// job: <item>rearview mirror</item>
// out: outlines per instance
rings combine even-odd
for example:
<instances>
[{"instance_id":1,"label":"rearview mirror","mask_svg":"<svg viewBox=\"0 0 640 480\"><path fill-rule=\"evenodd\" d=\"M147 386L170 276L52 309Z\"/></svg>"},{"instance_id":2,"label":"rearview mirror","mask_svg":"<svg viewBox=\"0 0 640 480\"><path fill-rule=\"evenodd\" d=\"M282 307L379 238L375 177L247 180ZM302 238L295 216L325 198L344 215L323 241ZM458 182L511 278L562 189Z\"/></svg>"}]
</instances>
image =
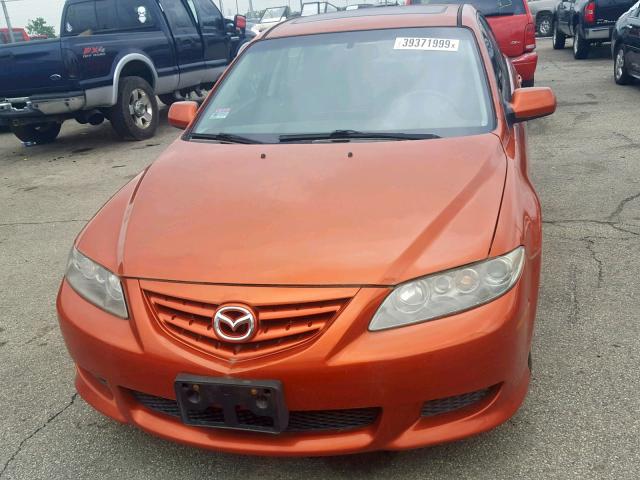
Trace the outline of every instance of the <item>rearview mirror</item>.
<instances>
[{"instance_id":1,"label":"rearview mirror","mask_svg":"<svg viewBox=\"0 0 640 480\"><path fill-rule=\"evenodd\" d=\"M191 101L180 101L182 102L177 102L171 105L168 115L169 124L180 129L186 129L191 123L196 116L199 107L198 103Z\"/></svg>"},{"instance_id":2,"label":"rearview mirror","mask_svg":"<svg viewBox=\"0 0 640 480\"><path fill-rule=\"evenodd\" d=\"M550 115L554 113L556 109L556 98L552 90L547 87L532 87L530 88L519 88L514 91L509 105L510 109L509 116L511 121L516 122L521 122Z\"/></svg>"}]
</instances>

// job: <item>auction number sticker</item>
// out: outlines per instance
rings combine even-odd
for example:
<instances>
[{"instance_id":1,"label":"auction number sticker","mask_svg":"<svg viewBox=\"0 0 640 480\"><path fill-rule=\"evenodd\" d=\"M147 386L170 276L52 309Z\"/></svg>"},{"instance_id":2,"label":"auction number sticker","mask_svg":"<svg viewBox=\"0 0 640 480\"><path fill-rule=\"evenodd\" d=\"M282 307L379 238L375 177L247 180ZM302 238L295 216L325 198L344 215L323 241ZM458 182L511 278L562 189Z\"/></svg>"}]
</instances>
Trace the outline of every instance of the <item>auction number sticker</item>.
<instances>
[{"instance_id":1,"label":"auction number sticker","mask_svg":"<svg viewBox=\"0 0 640 480\"><path fill-rule=\"evenodd\" d=\"M420 50L441 51L446 51L453 52L458 51L460 41L456 39L428 38L412 37L397 37L395 40L394 49Z\"/></svg>"}]
</instances>

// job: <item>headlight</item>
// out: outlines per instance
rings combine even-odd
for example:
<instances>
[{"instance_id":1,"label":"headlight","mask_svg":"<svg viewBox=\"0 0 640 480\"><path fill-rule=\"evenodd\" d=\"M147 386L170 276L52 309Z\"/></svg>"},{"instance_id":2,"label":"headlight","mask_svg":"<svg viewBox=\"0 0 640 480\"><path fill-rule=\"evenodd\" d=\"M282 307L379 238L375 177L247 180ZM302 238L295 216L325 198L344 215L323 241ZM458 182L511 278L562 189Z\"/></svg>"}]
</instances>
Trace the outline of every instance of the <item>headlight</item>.
<instances>
[{"instance_id":1,"label":"headlight","mask_svg":"<svg viewBox=\"0 0 640 480\"><path fill-rule=\"evenodd\" d=\"M504 294L518 281L524 265L525 253L524 247L519 247L506 255L459 268L421 278L398 286L383 302L370 323L369 330L376 331L423 322L446 316L476 307L491 301Z\"/></svg>"},{"instance_id":2,"label":"headlight","mask_svg":"<svg viewBox=\"0 0 640 480\"><path fill-rule=\"evenodd\" d=\"M120 278L80 253L77 249L73 248L70 255L65 276L72 288L81 296L98 307L106 311L124 319L128 318L128 312Z\"/></svg>"}]
</instances>

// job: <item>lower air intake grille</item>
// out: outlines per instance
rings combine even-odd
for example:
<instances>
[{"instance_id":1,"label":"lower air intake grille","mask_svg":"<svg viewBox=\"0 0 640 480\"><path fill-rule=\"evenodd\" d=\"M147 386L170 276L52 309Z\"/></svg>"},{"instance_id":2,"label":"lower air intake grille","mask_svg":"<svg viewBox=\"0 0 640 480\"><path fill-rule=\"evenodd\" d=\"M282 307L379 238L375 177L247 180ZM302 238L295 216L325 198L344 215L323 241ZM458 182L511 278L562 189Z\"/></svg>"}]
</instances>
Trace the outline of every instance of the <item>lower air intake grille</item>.
<instances>
[{"instance_id":1,"label":"lower air intake grille","mask_svg":"<svg viewBox=\"0 0 640 480\"><path fill-rule=\"evenodd\" d=\"M380 413L380 408L359 408L357 409L329 410L311 411L291 411L289 415L289 424L286 431L293 432L343 431L367 427L376 421ZM145 407L156 412L175 417L180 417L178 406L176 401L139 392L131 391L136 400ZM200 414L202 421L220 422L223 414L217 409L210 409ZM243 419L242 423L248 424L261 423L262 417L258 417L248 412L241 412L248 417Z\"/></svg>"},{"instance_id":2,"label":"lower air intake grille","mask_svg":"<svg viewBox=\"0 0 640 480\"><path fill-rule=\"evenodd\" d=\"M494 390L490 388L485 389L460 395L425 402L420 413L422 417L429 417L461 409L479 402L490 394Z\"/></svg>"}]
</instances>

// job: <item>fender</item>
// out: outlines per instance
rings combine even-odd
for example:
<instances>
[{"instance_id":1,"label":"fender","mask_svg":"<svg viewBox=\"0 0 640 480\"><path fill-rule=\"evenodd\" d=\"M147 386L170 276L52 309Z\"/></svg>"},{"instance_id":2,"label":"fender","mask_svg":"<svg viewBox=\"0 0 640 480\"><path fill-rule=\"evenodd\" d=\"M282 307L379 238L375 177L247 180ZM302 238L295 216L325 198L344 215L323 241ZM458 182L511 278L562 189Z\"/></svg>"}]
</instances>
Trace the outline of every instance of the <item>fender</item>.
<instances>
[{"instance_id":1,"label":"fender","mask_svg":"<svg viewBox=\"0 0 640 480\"><path fill-rule=\"evenodd\" d=\"M131 52L125 54L117 60L111 74L112 80L111 84L106 86L88 89L86 91L86 102L85 109L99 107L109 107L115 105L117 101L119 79L122 72L126 65L133 61L140 61L147 65L151 71L153 76L152 86L155 90L159 82L156 68L152 61L146 55L136 52Z\"/></svg>"},{"instance_id":2,"label":"fender","mask_svg":"<svg viewBox=\"0 0 640 480\"><path fill-rule=\"evenodd\" d=\"M146 64L151 70L154 79L151 86L155 89L158 82L158 76L156 68L152 61L146 56L140 53L127 53L118 62L115 67L113 75L112 96L112 106L117 102L118 87L121 72L128 63L134 61L140 61Z\"/></svg>"}]
</instances>

